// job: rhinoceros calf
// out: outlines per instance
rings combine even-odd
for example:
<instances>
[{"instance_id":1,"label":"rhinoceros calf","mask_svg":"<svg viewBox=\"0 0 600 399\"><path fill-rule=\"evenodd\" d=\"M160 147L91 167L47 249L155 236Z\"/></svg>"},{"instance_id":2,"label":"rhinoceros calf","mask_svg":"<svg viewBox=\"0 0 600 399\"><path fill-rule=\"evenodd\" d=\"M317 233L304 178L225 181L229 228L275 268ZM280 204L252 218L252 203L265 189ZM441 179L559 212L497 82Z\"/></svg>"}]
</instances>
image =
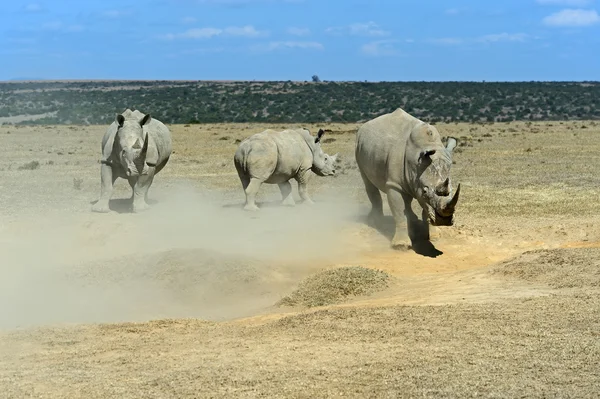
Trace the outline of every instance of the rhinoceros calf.
<instances>
[{"instance_id":1,"label":"rhinoceros calf","mask_svg":"<svg viewBox=\"0 0 600 399\"><path fill-rule=\"evenodd\" d=\"M310 171L320 176L329 176L335 174L335 165L338 155L330 156L321 150L320 141L324 134L323 129L319 130L317 137L312 136L307 129L297 129L278 131L268 129L260 133L255 134L244 140L240 144L234 155L234 163L246 195L245 210L256 211L255 197L262 183L278 184L281 192L283 204L293 206L295 202L291 194L292 188L289 180L293 178L297 181L299 194L302 200L307 203L312 203L307 191L307 183Z\"/></svg>"},{"instance_id":2,"label":"rhinoceros calf","mask_svg":"<svg viewBox=\"0 0 600 399\"><path fill-rule=\"evenodd\" d=\"M436 128L410 115L400 108L391 113L380 116L362 125L356 133L355 155L358 166L372 209L368 217L371 222L378 223L383 215L381 191L385 192L396 224L395 234L392 240L392 247L399 249L409 249L412 245L411 236L417 240L430 240L429 224L435 226L452 225L454 212L459 197L460 183L453 194L450 176L452 161L452 152L457 143L455 138L449 138L445 148ZM415 198L422 207L422 222L412 210L411 203ZM401 225L403 210L405 215L408 229L403 229Z\"/></svg>"},{"instance_id":3,"label":"rhinoceros calf","mask_svg":"<svg viewBox=\"0 0 600 399\"><path fill-rule=\"evenodd\" d=\"M150 114L143 114L137 110L133 111L126 109L122 114L118 114L115 121L108 128L102 140L101 179L101 191L100 200L91 208L95 212L109 212L109 201L111 197L115 180L119 177L127 179L132 189L132 203L134 212L139 212L148 208L147 200L148 190L153 182L154 176L160 172L167 163L172 151L171 135L169 129L160 121L152 118Z\"/></svg>"}]
</instances>

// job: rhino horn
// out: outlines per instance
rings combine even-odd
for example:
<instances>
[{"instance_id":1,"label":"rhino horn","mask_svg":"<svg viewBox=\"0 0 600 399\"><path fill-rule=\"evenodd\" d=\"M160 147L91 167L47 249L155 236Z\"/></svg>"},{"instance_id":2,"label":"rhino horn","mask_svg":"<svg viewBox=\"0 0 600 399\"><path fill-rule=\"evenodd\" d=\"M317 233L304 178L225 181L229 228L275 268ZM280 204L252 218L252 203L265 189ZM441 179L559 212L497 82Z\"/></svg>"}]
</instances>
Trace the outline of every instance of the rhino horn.
<instances>
[{"instance_id":1,"label":"rhino horn","mask_svg":"<svg viewBox=\"0 0 600 399\"><path fill-rule=\"evenodd\" d=\"M447 214L452 214L454 211L459 198L460 190L460 183L459 183L453 197L448 200L443 206L442 208L444 213Z\"/></svg>"},{"instance_id":2,"label":"rhino horn","mask_svg":"<svg viewBox=\"0 0 600 399\"><path fill-rule=\"evenodd\" d=\"M146 134L145 137L143 144L142 149L140 153L139 158L140 159L143 161L145 161L147 155L148 145L148 134Z\"/></svg>"},{"instance_id":3,"label":"rhino horn","mask_svg":"<svg viewBox=\"0 0 600 399\"><path fill-rule=\"evenodd\" d=\"M449 190L450 180L448 176L444 181L445 182L440 183L436 188L436 193L439 195L447 196L449 192Z\"/></svg>"}]
</instances>

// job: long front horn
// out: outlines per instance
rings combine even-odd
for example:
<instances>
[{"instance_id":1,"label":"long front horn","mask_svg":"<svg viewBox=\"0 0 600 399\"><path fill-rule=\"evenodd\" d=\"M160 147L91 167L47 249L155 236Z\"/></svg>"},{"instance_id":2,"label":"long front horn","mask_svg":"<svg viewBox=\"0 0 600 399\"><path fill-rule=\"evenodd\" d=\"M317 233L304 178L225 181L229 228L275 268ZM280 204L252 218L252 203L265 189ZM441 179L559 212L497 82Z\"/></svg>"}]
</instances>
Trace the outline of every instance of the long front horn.
<instances>
[{"instance_id":1,"label":"long front horn","mask_svg":"<svg viewBox=\"0 0 600 399\"><path fill-rule=\"evenodd\" d=\"M148 147L148 133L146 133L143 146L141 152L140 151L140 156L141 160L145 161L147 153Z\"/></svg>"},{"instance_id":2,"label":"long front horn","mask_svg":"<svg viewBox=\"0 0 600 399\"><path fill-rule=\"evenodd\" d=\"M455 192L454 196L448 201L444 207L444 211L448 213L450 213L454 212L455 207L458 201L460 192L460 183L459 183Z\"/></svg>"}]
</instances>

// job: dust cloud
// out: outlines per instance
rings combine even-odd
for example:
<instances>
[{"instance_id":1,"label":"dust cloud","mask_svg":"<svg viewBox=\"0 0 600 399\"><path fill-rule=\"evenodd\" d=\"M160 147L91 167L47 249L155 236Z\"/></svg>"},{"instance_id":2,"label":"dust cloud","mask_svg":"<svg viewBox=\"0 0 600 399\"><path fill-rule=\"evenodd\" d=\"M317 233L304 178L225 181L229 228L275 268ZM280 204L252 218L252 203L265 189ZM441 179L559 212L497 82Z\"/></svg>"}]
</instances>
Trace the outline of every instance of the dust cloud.
<instances>
[{"instance_id":1,"label":"dust cloud","mask_svg":"<svg viewBox=\"0 0 600 399\"><path fill-rule=\"evenodd\" d=\"M261 212L251 213L243 211L240 203L230 205L226 193L211 192L183 185L153 190L152 198L157 200L145 213L112 212L108 214L96 214L79 207L77 212L36 215L0 229L0 329L48 324L137 321L161 318L195 317L209 320L221 320L252 315L266 310L288 293L305 277L333 263L350 262L358 249L346 233L364 210L342 196L326 197L312 206L300 204L293 209L276 204L263 204Z\"/></svg>"}]
</instances>

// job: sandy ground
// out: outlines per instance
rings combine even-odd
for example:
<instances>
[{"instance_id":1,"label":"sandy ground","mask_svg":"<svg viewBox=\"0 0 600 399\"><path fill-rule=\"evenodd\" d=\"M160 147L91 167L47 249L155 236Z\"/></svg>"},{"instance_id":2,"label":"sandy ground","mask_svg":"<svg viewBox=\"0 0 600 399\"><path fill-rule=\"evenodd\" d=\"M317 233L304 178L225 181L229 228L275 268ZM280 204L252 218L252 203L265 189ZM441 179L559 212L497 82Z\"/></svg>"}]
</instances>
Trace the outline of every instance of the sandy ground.
<instances>
[{"instance_id":1,"label":"sandy ground","mask_svg":"<svg viewBox=\"0 0 600 399\"><path fill-rule=\"evenodd\" d=\"M279 188L263 184L259 197L261 211L253 215L240 210L244 197L232 160L237 140L268 127L243 124L172 126L175 153L150 190L151 210L141 214L129 213L129 185L119 179L109 215L89 212L99 193L100 142L105 126L1 127L0 188L0 384L2 397L114 398L141 397L470 397L595 397L600 389L600 224L599 199L600 126L593 122L437 125L442 134L461 138L452 175L463 187L454 226L442 228L442 238L426 251L397 252L390 249L391 218L378 231L363 222L369 207L353 158L354 125L333 124L323 149L341 154L341 172L336 178L313 178L309 187L317 204L313 206L279 207ZM333 305L313 308L277 306L279 300L292 292L308 276L343 266L361 266L383 271L391 277L387 288L368 296L352 297Z\"/></svg>"}]
</instances>

